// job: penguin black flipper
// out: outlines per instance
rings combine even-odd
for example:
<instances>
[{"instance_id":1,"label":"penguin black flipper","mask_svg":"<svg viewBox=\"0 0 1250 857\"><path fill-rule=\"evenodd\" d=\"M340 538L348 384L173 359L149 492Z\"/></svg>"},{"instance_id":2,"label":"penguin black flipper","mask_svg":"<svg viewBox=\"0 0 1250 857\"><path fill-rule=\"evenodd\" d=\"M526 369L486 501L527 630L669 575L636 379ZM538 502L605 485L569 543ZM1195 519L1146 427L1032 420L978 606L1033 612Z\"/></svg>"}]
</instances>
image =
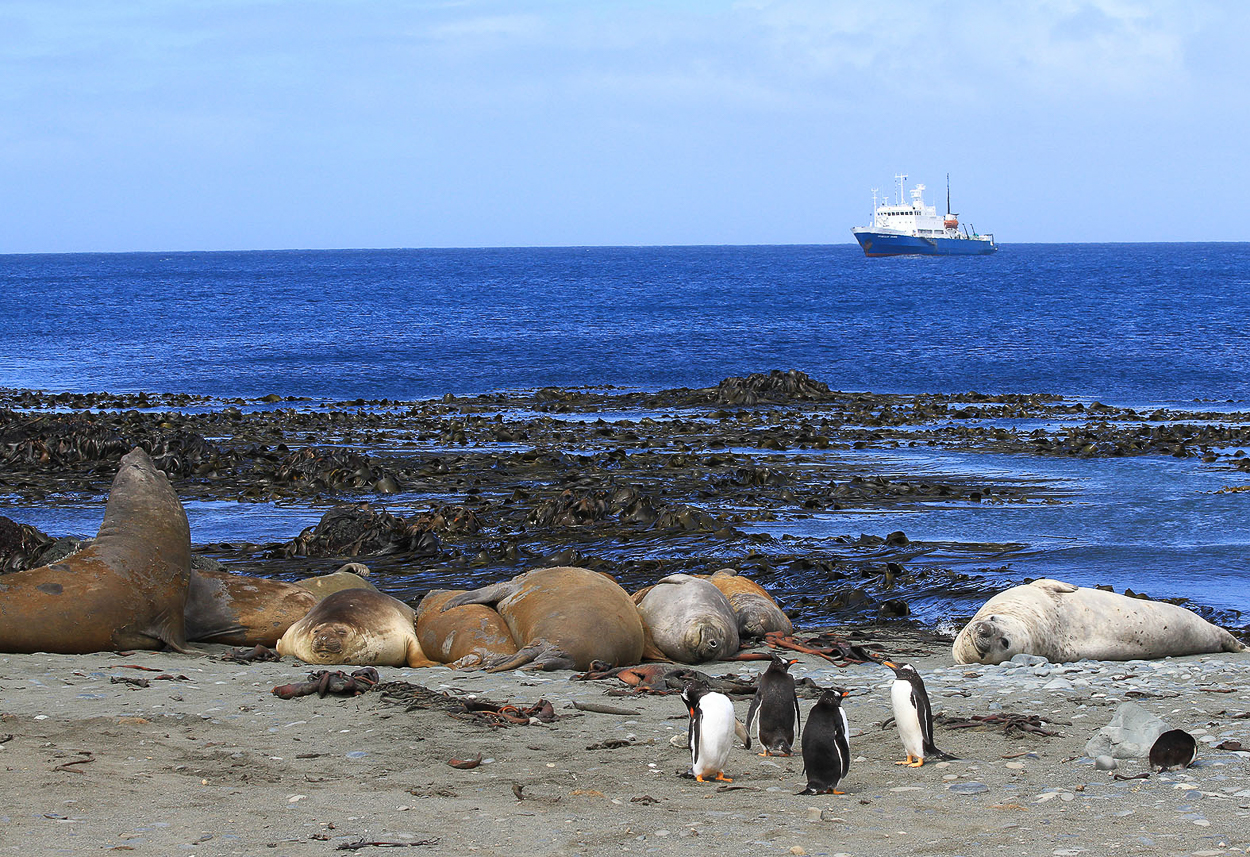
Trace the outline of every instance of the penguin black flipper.
<instances>
[{"instance_id":1,"label":"penguin black flipper","mask_svg":"<svg viewBox=\"0 0 1250 857\"><path fill-rule=\"evenodd\" d=\"M911 698L919 717L922 733L924 750L927 758L935 758L946 761L958 760L958 758L937 748L934 742L933 716L930 702L926 691L922 683L913 682Z\"/></svg>"},{"instance_id":2,"label":"penguin black flipper","mask_svg":"<svg viewBox=\"0 0 1250 857\"><path fill-rule=\"evenodd\" d=\"M758 686L749 706L746 719L745 726L748 735L750 734L752 722L759 709L762 695L760 688Z\"/></svg>"}]
</instances>

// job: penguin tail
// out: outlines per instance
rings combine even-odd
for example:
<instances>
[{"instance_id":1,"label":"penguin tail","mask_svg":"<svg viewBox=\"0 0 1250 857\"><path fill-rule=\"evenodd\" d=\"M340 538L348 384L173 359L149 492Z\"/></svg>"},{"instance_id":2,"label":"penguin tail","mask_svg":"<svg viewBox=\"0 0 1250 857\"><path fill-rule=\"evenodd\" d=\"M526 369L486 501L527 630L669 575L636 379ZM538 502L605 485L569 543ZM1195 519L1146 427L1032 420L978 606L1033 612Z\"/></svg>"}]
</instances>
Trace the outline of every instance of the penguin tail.
<instances>
[{"instance_id":1,"label":"penguin tail","mask_svg":"<svg viewBox=\"0 0 1250 857\"><path fill-rule=\"evenodd\" d=\"M931 745L926 748L926 757L943 761L956 761L960 758L939 749Z\"/></svg>"}]
</instances>

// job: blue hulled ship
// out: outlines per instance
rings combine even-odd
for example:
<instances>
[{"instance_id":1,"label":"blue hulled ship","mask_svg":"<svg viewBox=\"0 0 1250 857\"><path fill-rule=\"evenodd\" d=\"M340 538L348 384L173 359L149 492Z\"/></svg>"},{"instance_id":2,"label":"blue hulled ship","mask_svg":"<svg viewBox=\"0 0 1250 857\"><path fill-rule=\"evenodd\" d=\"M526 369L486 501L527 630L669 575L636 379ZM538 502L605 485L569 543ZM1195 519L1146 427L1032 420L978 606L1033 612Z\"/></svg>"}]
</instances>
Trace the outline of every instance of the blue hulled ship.
<instances>
[{"instance_id":1,"label":"blue hulled ship","mask_svg":"<svg viewBox=\"0 0 1250 857\"><path fill-rule=\"evenodd\" d=\"M923 198L925 185L917 184L910 192L911 203L903 203L907 175L897 175L898 194L896 203L891 204L887 199L880 205L874 188L873 217L871 226L853 228L852 232L868 257L907 255L984 255L996 252L997 248L992 234L980 235L966 225L961 232L958 216L950 211L949 177L947 192L947 212L944 217L937 215L935 206L925 204Z\"/></svg>"}]
</instances>

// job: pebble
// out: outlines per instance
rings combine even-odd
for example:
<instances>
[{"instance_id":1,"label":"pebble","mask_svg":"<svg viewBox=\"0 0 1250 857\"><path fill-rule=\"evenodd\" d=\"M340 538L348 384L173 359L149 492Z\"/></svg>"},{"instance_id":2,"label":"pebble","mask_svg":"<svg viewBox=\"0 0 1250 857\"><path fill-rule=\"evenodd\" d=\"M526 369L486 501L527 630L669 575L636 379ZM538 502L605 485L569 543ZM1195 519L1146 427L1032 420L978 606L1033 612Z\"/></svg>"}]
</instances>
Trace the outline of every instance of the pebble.
<instances>
[{"instance_id":1,"label":"pebble","mask_svg":"<svg viewBox=\"0 0 1250 857\"><path fill-rule=\"evenodd\" d=\"M1106 755L1099 755L1095 760L1095 766L1097 770L1106 771L1112 771L1117 769L1118 765L1117 761L1112 756Z\"/></svg>"},{"instance_id":2,"label":"pebble","mask_svg":"<svg viewBox=\"0 0 1250 857\"><path fill-rule=\"evenodd\" d=\"M954 783L947 786L947 790L957 794L966 795L974 795L987 793L989 790L988 786L983 783L975 781L968 781L970 782Z\"/></svg>"}]
</instances>

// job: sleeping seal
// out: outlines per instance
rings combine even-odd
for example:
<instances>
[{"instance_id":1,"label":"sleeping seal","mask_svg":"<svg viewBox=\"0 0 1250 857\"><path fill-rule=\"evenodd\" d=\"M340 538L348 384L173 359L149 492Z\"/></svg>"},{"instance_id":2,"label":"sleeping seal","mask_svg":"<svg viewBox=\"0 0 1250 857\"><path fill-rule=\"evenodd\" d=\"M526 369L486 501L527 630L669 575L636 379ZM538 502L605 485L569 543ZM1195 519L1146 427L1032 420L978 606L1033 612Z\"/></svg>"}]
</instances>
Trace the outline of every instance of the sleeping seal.
<instances>
[{"instance_id":1,"label":"sleeping seal","mask_svg":"<svg viewBox=\"0 0 1250 857\"><path fill-rule=\"evenodd\" d=\"M416 625L418 640L427 656L441 663L453 664L458 667L472 666L499 658L509 658L516 654L518 648L503 617L491 607L479 604L467 604L442 612L442 605L466 590L431 590L421 601L416 610Z\"/></svg>"},{"instance_id":2,"label":"sleeping seal","mask_svg":"<svg viewBox=\"0 0 1250 857\"><path fill-rule=\"evenodd\" d=\"M693 664L732 657L739 650L738 618L726 596L710 581L685 574L675 574L664 577L652 586L638 592L634 597L651 639L663 656L678 662Z\"/></svg>"},{"instance_id":3,"label":"sleeping seal","mask_svg":"<svg viewBox=\"0 0 1250 857\"><path fill-rule=\"evenodd\" d=\"M644 645L643 625L637 609L626 592L614 580L600 573L578 567L553 567L526 572L511 579L452 597L440 609L444 612L466 604L493 604L508 626L516 643L522 647L515 655L483 664L489 671L500 671L532 664L531 668L587 670L592 661L601 661L613 667L633 665L640 661Z\"/></svg>"},{"instance_id":4,"label":"sleeping seal","mask_svg":"<svg viewBox=\"0 0 1250 857\"><path fill-rule=\"evenodd\" d=\"M103 522L96 538L81 550L48 565L0 576L0 651L16 653L46 652L72 654L166 647L185 652L185 608L190 572L190 532L186 514L168 479L138 447L122 458L107 500Z\"/></svg>"},{"instance_id":5,"label":"sleeping seal","mask_svg":"<svg viewBox=\"0 0 1250 857\"><path fill-rule=\"evenodd\" d=\"M952 647L956 663L997 664L1021 653L1042 656L1053 662L1068 662L1082 659L1115 660L1145 659L1225 651L1240 652L1245 647L1227 631L1210 623L1189 610L1169 603L1143 600L1101 590L1079 587L1051 579L1042 579L1001 592L985 603L958 635Z\"/></svg>"},{"instance_id":6,"label":"sleeping seal","mask_svg":"<svg viewBox=\"0 0 1250 857\"><path fill-rule=\"evenodd\" d=\"M415 614L411 607L389 595L370 589L351 588L334 592L323 599L303 618L293 624L277 642L277 651L282 655L291 655L311 664L348 664L366 666L378 665L420 667L435 665L423 652L415 634Z\"/></svg>"},{"instance_id":7,"label":"sleeping seal","mask_svg":"<svg viewBox=\"0 0 1250 857\"><path fill-rule=\"evenodd\" d=\"M231 573L218 564L198 557L193 560L185 611L186 636L189 641L216 643L237 646L262 645L271 648L291 625L307 614L317 601L317 597L307 589L292 583Z\"/></svg>"},{"instance_id":8,"label":"sleeping seal","mask_svg":"<svg viewBox=\"0 0 1250 857\"><path fill-rule=\"evenodd\" d=\"M737 573L733 568L722 568L707 578L726 596L738 620L738 631L741 639L762 638L769 632L780 632L787 635L793 634L793 623L761 585Z\"/></svg>"},{"instance_id":9,"label":"sleeping seal","mask_svg":"<svg viewBox=\"0 0 1250 857\"><path fill-rule=\"evenodd\" d=\"M376 586L366 578L371 573L364 564L352 562L343 565L334 572L298 580L298 585L311 591L317 600L321 600L333 592L354 588L377 590Z\"/></svg>"}]
</instances>

